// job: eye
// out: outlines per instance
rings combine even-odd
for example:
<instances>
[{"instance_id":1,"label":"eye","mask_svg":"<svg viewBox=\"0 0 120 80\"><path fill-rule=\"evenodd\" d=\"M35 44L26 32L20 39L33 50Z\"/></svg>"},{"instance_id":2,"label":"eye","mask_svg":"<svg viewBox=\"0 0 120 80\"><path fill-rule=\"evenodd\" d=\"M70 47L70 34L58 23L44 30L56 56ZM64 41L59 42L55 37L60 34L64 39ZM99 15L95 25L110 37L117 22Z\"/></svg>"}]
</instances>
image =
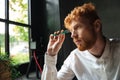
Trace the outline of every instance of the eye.
<instances>
[{"instance_id":1,"label":"eye","mask_svg":"<svg viewBox=\"0 0 120 80\"><path fill-rule=\"evenodd\" d=\"M77 29L81 26L78 25L77 24L74 28L75 31Z\"/></svg>"},{"instance_id":2,"label":"eye","mask_svg":"<svg viewBox=\"0 0 120 80\"><path fill-rule=\"evenodd\" d=\"M83 26L81 25L79 25L79 28L83 28Z\"/></svg>"}]
</instances>

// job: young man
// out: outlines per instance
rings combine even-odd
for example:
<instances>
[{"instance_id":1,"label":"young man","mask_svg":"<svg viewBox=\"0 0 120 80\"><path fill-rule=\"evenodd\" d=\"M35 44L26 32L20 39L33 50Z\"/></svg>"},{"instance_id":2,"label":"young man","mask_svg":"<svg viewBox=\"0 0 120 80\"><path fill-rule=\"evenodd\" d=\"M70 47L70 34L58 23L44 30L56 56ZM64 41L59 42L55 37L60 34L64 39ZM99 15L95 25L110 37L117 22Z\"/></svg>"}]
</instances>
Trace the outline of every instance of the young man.
<instances>
[{"instance_id":1,"label":"young man","mask_svg":"<svg viewBox=\"0 0 120 80\"><path fill-rule=\"evenodd\" d=\"M96 12L95 7L92 3L87 3L73 9L69 15L65 18L64 22L66 29L68 29L71 33L71 38L72 38L74 43L76 44L77 48L71 52L67 59L64 62L64 63L58 73L56 69L57 55L64 41L65 37L65 35L64 34L60 34L56 36L50 35L49 41L46 54L45 55L45 62L41 80L72 80L74 76L76 76L78 80L120 80L120 41L112 40L110 40L103 36L102 31L102 24L100 19ZM53 34L57 34L61 32L56 32Z\"/></svg>"}]
</instances>

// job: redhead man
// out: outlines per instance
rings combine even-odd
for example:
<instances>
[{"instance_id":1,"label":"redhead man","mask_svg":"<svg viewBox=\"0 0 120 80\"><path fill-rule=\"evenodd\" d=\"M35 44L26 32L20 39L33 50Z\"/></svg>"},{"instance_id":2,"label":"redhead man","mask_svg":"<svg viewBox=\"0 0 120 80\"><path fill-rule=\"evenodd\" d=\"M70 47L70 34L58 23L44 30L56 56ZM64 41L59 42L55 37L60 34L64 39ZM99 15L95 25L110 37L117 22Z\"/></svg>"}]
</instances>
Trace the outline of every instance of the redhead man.
<instances>
[{"instance_id":1,"label":"redhead man","mask_svg":"<svg viewBox=\"0 0 120 80\"><path fill-rule=\"evenodd\" d=\"M43 71L42 75L41 80L71 80L76 76L78 80L120 80L120 41L116 40L110 40L103 35L102 30L102 25L101 20L98 15L96 11L95 6L91 3L86 3L81 6L75 7L71 12L65 19L64 22L65 28L71 32L71 37L77 48L73 50L64 62L64 63L59 71L57 71L56 66L57 59L57 55L63 43L65 38L65 34L60 34L56 36L55 36L51 34L50 36L48 45L47 50L45 54L45 62ZM57 34L61 32L56 32L53 34Z\"/></svg>"}]
</instances>

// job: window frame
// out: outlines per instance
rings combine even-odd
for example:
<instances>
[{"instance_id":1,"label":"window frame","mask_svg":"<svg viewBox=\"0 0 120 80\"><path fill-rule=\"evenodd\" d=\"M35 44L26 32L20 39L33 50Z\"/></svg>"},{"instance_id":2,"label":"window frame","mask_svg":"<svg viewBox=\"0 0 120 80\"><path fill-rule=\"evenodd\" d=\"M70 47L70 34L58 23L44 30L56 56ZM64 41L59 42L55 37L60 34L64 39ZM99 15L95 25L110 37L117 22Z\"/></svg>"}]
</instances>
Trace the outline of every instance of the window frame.
<instances>
[{"instance_id":1,"label":"window frame","mask_svg":"<svg viewBox=\"0 0 120 80\"><path fill-rule=\"evenodd\" d=\"M31 35L30 36L31 31L30 33L31 29L30 31L31 25L31 0L28 0L28 24L17 22L9 20L9 0L5 0L5 19L0 18L0 22L4 22L5 24L5 53L7 53L7 55L10 55L9 42L9 24L12 24L17 25L23 27L27 27L28 29L29 43L30 45L30 41ZM30 50L29 49L29 51L30 51Z\"/></svg>"}]
</instances>

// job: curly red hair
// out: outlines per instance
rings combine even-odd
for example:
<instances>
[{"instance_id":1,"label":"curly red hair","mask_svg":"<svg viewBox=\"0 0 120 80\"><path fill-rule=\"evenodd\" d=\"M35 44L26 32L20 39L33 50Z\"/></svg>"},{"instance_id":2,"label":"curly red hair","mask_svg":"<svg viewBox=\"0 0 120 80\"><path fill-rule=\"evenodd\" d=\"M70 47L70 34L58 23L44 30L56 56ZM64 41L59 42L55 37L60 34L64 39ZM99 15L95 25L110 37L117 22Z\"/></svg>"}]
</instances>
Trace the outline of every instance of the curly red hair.
<instances>
[{"instance_id":1,"label":"curly red hair","mask_svg":"<svg viewBox=\"0 0 120 80\"><path fill-rule=\"evenodd\" d=\"M68 14L68 17L67 15L64 21L64 24L67 29L69 29L70 25L73 19L74 20L82 18L85 18L89 20L91 24L92 23L97 19L100 19L98 15L97 14L95 7L92 3L86 3L81 6L76 7L72 10L70 14Z\"/></svg>"}]
</instances>

